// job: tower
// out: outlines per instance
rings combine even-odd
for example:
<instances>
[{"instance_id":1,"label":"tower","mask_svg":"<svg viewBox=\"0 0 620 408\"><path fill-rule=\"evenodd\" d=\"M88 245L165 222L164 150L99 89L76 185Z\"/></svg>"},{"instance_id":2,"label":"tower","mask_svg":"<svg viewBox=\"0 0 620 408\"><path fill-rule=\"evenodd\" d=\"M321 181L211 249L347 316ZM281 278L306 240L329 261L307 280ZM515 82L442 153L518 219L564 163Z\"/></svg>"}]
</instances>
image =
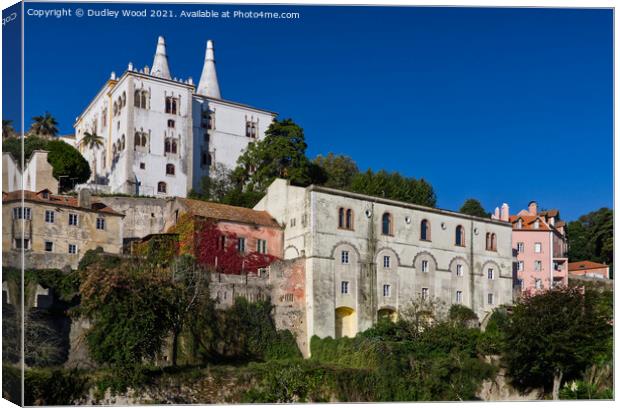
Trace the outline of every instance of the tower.
<instances>
[{"instance_id":1,"label":"tower","mask_svg":"<svg viewBox=\"0 0 620 408\"><path fill-rule=\"evenodd\" d=\"M167 79L171 79L170 71L169 69L165 41L163 36L159 36L155 55L150 73L152 76L159 77Z\"/></svg>"},{"instance_id":2,"label":"tower","mask_svg":"<svg viewBox=\"0 0 620 408\"><path fill-rule=\"evenodd\" d=\"M215 98L221 99L221 95L219 87L215 65L213 41L208 40L204 64L197 90L197 94Z\"/></svg>"}]
</instances>

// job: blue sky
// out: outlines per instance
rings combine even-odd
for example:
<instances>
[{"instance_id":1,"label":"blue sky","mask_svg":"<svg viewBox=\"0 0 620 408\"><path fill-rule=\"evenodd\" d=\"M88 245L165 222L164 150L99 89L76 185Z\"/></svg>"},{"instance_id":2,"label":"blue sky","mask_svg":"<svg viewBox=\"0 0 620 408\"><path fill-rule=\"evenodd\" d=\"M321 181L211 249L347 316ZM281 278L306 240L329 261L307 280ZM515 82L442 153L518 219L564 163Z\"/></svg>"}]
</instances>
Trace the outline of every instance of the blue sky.
<instances>
[{"instance_id":1,"label":"blue sky","mask_svg":"<svg viewBox=\"0 0 620 408\"><path fill-rule=\"evenodd\" d=\"M384 169L426 179L435 187L439 207L457 210L467 197L479 198L488 211L506 201L515 212L534 198L543 208L559 208L564 219L572 220L585 213L613 203L613 74L612 45L613 19L612 10L474 8L284 7L185 5L142 5L96 4L80 6L86 9L157 8L175 10L259 10L296 11L302 15L298 20L88 18L26 18L25 107L26 120L47 110L57 117L62 133L73 133L72 123L113 71L122 74L130 60L137 66L151 65L158 34L166 37L172 76L199 79L207 38L215 41L219 84L224 98L279 112L281 118L291 117L305 129L309 156L331 152L350 155L361 168ZM59 4L29 4L27 8L59 8Z\"/></svg>"}]
</instances>

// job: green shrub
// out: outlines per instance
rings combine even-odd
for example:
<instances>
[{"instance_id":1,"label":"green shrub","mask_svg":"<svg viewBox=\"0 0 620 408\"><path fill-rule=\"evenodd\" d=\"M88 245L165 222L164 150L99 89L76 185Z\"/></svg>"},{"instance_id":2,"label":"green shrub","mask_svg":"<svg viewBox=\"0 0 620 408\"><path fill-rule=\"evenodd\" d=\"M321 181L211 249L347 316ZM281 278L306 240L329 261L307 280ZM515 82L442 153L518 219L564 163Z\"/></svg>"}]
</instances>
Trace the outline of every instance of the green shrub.
<instances>
[{"instance_id":1,"label":"green shrub","mask_svg":"<svg viewBox=\"0 0 620 408\"><path fill-rule=\"evenodd\" d=\"M87 390L88 380L80 371L74 369L70 370L58 369L29 369L25 371L25 388L24 393L25 401L25 405L72 405L75 399L83 397Z\"/></svg>"}]
</instances>

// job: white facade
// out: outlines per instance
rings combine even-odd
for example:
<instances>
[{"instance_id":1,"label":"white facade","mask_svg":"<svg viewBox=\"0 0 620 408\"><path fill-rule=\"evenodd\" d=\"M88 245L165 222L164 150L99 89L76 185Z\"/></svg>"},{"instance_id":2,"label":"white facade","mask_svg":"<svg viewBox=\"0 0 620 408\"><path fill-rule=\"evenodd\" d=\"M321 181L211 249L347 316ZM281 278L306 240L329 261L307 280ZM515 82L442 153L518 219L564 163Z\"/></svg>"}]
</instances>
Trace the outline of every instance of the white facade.
<instances>
[{"instance_id":1,"label":"white facade","mask_svg":"<svg viewBox=\"0 0 620 408\"><path fill-rule=\"evenodd\" d=\"M22 171L17 160L8 152L3 153L3 181L2 192L10 192L18 190L25 190L38 192L47 188L53 194L58 194L59 181L53 177L53 169L51 165L47 160L48 152L40 150L35 150L32 155L26 162Z\"/></svg>"},{"instance_id":2,"label":"white facade","mask_svg":"<svg viewBox=\"0 0 620 408\"><path fill-rule=\"evenodd\" d=\"M413 300L421 296L438 299L449 305L459 303L471 308L483 320L496 306L512 303L513 272L512 267L511 225L506 222L470 216L458 213L315 186L304 188L289 185L285 180L276 180L269 188L267 194L254 208L267 211L279 222L285 225L284 240L284 259L305 257L305 288L308 339L314 335L321 337L351 336L372 326L380 315L394 316ZM351 210L351 226L343 228L339 226L339 210ZM496 250L487 249L485 239L487 233L497 234ZM383 234L383 214L390 214L389 234ZM456 227L462 227L464 245L456 245ZM421 238L421 224L424 219L429 227L426 241Z\"/></svg>"},{"instance_id":3,"label":"white facade","mask_svg":"<svg viewBox=\"0 0 620 408\"><path fill-rule=\"evenodd\" d=\"M200 190L201 179L209 174L209 169L219 163L230 169L235 167L237 159L251 142L261 139L274 117L274 113L221 99L215 71L212 42L208 44L203 75L208 78L201 78L201 95L197 94L193 79L181 80L170 77L164 39L160 36L152 68L136 70L130 62L127 71L118 79L114 73L83 113L76 119L76 145L91 165L92 173L91 183L105 185L108 192L164 197L169 196L186 196L191 189ZM87 131L103 137L104 146L92 148L80 142Z\"/></svg>"}]
</instances>

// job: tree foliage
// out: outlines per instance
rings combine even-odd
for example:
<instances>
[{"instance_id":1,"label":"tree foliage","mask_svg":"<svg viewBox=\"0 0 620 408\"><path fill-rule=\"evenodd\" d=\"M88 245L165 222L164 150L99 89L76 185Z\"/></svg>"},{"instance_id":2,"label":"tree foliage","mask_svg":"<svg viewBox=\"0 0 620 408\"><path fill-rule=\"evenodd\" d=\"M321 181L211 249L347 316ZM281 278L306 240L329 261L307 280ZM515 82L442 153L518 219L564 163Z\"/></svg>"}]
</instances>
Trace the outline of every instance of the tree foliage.
<instances>
[{"instance_id":1,"label":"tree foliage","mask_svg":"<svg viewBox=\"0 0 620 408\"><path fill-rule=\"evenodd\" d=\"M575 262L585 260L590 260L596 262L605 263L609 265L613 265L613 210L608 208L602 208L582 216L578 220L567 223L567 233L570 241L569 250L569 262Z\"/></svg>"},{"instance_id":2,"label":"tree foliage","mask_svg":"<svg viewBox=\"0 0 620 408\"><path fill-rule=\"evenodd\" d=\"M611 341L613 329L610 322L613 316L609 308L601 307L604 295L601 291L579 288L569 288L564 287L551 289L536 295L525 295L514 308L509 323L505 328L505 345L503 358L508 367L508 372L517 386L523 389L543 385L548 390L553 386L555 395L563 382L577 378L594 360L611 358Z\"/></svg>"},{"instance_id":3,"label":"tree foliage","mask_svg":"<svg viewBox=\"0 0 620 408\"><path fill-rule=\"evenodd\" d=\"M57 127L58 123L56 120L49 112L44 112L46 113L42 115L36 116L32 118L33 122L29 131L30 134L45 137L55 137L58 133L58 129Z\"/></svg>"},{"instance_id":4,"label":"tree foliage","mask_svg":"<svg viewBox=\"0 0 620 408\"><path fill-rule=\"evenodd\" d=\"M354 192L417 204L432 207L436 206L436 197L433 189L431 185L423 179L418 179L405 177L400 174L395 172L389 173L385 170L381 170L375 173L370 168L365 172L356 174L353 178L349 189Z\"/></svg>"},{"instance_id":5,"label":"tree foliage","mask_svg":"<svg viewBox=\"0 0 620 408\"><path fill-rule=\"evenodd\" d=\"M459 211L464 214L481 217L488 217L489 215L478 200L470 198L464 202Z\"/></svg>"},{"instance_id":6,"label":"tree foliage","mask_svg":"<svg viewBox=\"0 0 620 408\"><path fill-rule=\"evenodd\" d=\"M313 162L319 169L312 178L315 180L322 180L321 184L327 187L339 189L348 189L354 178L359 172L357 165L350 157L342 155L336 155L330 152L327 156L318 155L313 161Z\"/></svg>"}]
</instances>

